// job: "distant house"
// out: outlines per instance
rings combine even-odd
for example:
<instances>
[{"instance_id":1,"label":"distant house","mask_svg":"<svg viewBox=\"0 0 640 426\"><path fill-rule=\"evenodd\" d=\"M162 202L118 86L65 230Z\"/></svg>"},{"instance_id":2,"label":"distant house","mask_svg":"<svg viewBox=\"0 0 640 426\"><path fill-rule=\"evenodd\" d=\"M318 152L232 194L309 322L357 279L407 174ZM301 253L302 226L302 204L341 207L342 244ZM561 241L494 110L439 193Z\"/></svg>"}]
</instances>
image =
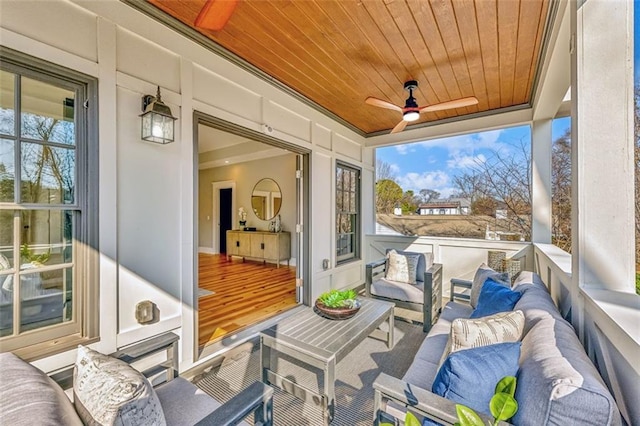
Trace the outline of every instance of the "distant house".
<instances>
[{"instance_id":1,"label":"distant house","mask_svg":"<svg viewBox=\"0 0 640 426\"><path fill-rule=\"evenodd\" d=\"M417 212L420 215L466 215L470 213L470 209L471 203L469 199L463 198L450 198L422 204L419 205Z\"/></svg>"}]
</instances>

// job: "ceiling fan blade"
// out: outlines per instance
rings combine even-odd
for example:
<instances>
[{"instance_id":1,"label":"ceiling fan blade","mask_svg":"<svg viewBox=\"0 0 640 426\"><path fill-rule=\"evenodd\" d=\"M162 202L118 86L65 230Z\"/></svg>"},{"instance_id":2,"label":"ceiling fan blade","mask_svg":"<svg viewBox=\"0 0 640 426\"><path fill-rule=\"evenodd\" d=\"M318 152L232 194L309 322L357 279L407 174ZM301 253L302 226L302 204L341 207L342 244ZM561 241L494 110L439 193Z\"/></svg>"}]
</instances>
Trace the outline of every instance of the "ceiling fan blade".
<instances>
[{"instance_id":1,"label":"ceiling fan blade","mask_svg":"<svg viewBox=\"0 0 640 426\"><path fill-rule=\"evenodd\" d=\"M449 109L469 106L477 104L478 102L477 98L473 97L467 97L463 98L454 100L440 103L423 107L420 108L420 112L431 112Z\"/></svg>"},{"instance_id":2,"label":"ceiling fan blade","mask_svg":"<svg viewBox=\"0 0 640 426\"><path fill-rule=\"evenodd\" d=\"M219 31L223 28L230 18L237 5L238 0L207 0L205 4L196 18L194 25L199 28L215 31Z\"/></svg>"},{"instance_id":3,"label":"ceiling fan blade","mask_svg":"<svg viewBox=\"0 0 640 426\"><path fill-rule=\"evenodd\" d=\"M400 132L404 130L408 123L407 121L403 120L402 120L391 130L391 134Z\"/></svg>"},{"instance_id":4,"label":"ceiling fan blade","mask_svg":"<svg viewBox=\"0 0 640 426\"><path fill-rule=\"evenodd\" d=\"M396 105L386 101L376 98L372 97L368 97L365 101L367 104L375 106L389 109L394 110L400 112L402 112L402 108Z\"/></svg>"}]
</instances>

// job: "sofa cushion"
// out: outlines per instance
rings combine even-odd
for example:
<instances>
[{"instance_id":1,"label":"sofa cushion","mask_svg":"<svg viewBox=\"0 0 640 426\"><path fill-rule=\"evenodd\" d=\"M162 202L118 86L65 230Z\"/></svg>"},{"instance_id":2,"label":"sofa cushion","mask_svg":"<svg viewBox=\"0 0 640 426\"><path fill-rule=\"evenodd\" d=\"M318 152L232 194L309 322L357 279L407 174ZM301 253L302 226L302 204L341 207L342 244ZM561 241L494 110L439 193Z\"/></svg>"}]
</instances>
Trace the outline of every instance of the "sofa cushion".
<instances>
[{"instance_id":1,"label":"sofa cushion","mask_svg":"<svg viewBox=\"0 0 640 426\"><path fill-rule=\"evenodd\" d=\"M424 303L424 283L420 281L413 285L406 284L408 283L389 280L385 278L383 278L373 282L370 287L370 291L374 295L393 299L421 304Z\"/></svg>"},{"instance_id":2,"label":"sofa cushion","mask_svg":"<svg viewBox=\"0 0 640 426\"><path fill-rule=\"evenodd\" d=\"M507 342L515 342L521 340L524 323L524 315L522 311L515 311L498 313L490 316L474 319L457 319L452 322L450 335L451 339L450 346L450 352L455 352L460 350Z\"/></svg>"},{"instance_id":3,"label":"sofa cushion","mask_svg":"<svg viewBox=\"0 0 640 426\"><path fill-rule=\"evenodd\" d=\"M392 250L387 253L387 263L385 273L385 278L390 281L401 282L411 284L416 284L416 278L417 268L420 256L419 254L402 254L398 253L394 250Z\"/></svg>"},{"instance_id":4,"label":"sofa cushion","mask_svg":"<svg viewBox=\"0 0 640 426\"><path fill-rule=\"evenodd\" d=\"M488 278L483 285L480 293L477 305L469 318L477 318L492 315L496 313L509 311L513 310L515 305L521 297L521 293L513 291L502 284L497 282L491 278Z\"/></svg>"},{"instance_id":5,"label":"sofa cushion","mask_svg":"<svg viewBox=\"0 0 640 426\"><path fill-rule=\"evenodd\" d=\"M423 253L408 251L399 250L395 250L397 254L406 255L418 255L419 257L416 272L416 282L424 282L424 275L425 271L429 269L433 264L433 253ZM388 254L393 249L387 249L386 252Z\"/></svg>"},{"instance_id":6,"label":"sofa cushion","mask_svg":"<svg viewBox=\"0 0 640 426\"><path fill-rule=\"evenodd\" d=\"M165 419L160 402L153 388L149 382L143 375L128 364L120 360L100 353L80 345L74 371L74 404L78 413L86 424L145 425L161 426L166 424Z\"/></svg>"},{"instance_id":7,"label":"sofa cushion","mask_svg":"<svg viewBox=\"0 0 640 426\"><path fill-rule=\"evenodd\" d=\"M510 342L478 347L459 351L449 355L438 372L432 387L432 392L450 400L467 406L477 411L489 414L489 403L494 393L496 384L505 376L516 376L518 369L518 362L520 355L520 342Z\"/></svg>"},{"instance_id":8,"label":"sofa cushion","mask_svg":"<svg viewBox=\"0 0 640 426\"><path fill-rule=\"evenodd\" d=\"M513 424L526 425L548 424L553 425L575 424L586 425L620 425L621 419L615 401L586 354L572 326L561 317L544 285L537 276L529 274L518 278L515 289L523 294L515 307L525 312L525 336L522 340L521 368L518 377L518 384L515 395L520 407L513 419Z\"/></svg>"},{"instance_id":9,"label":"sofa cushion","mask_svg":"<svg viewBox=\"0 0 640 426\"><path fill-rule=\"evenodd\" d=\"M73 405L62 389L49 377L38 369L10 352L0 354L0 425L31 426L35 424L44 425L69 425L74 426L83 424L74 409Z\"/></svg>"},{"instance_id":10,"label":"sofa cushion","mask_svg":"<svg viewBox=\"0 0 640 426\"><path fill-rule=\"evenodd\" d=\"M470 295L470 305L474 308L476 308L480 292L484 283L487 278L491 278L495 281L503 284L507 287L510 287L510 281L507 273L500 273L494 270L483 263L477 270L473 279Z\"/></svg>"}]
</instances>

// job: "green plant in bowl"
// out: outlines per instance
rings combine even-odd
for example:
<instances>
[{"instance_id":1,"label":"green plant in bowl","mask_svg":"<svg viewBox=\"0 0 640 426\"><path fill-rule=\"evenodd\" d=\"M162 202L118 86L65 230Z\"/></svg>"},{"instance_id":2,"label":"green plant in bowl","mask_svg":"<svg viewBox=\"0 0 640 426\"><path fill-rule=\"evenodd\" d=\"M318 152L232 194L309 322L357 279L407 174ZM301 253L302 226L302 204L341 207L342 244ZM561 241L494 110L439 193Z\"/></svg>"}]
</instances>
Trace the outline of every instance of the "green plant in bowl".
<instances>
[{"instance_id":1,"label":"green plant in bowl","mask_svg":"<svg viewBox=\"0 0 640 426\"><path fill-rule=\"evenodd\" d=\"M333 290L324 293L319 296L318 300L325 306L329 308L353 308L357 306L356 298L357 294L354 290L351 289L347 290Z\"/></svg>"}]
</instances>

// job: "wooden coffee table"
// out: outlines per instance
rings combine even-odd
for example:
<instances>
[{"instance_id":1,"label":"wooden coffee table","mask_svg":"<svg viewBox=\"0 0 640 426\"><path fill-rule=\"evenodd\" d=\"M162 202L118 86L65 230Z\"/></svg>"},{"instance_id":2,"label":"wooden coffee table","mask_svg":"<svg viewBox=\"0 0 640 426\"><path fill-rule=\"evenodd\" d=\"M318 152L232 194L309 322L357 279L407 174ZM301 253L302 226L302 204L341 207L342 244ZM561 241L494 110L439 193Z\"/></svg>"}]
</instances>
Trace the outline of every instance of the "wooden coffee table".
<instances>
[{"instance_id":1,"label":"wooden coffee table","mask_svg":"<svg viewBox=\"0 0 640 426\"><path fill-rule=\"evenodd\" d=\"M322 406L325 423L328 424L333 420L335 407L335 366L361 342L369 335L378 334L386 340L388 348L393 348L394 304L365 298L359 298L362 304L361 308L355 316L346 320L332 320L322 317L310 307L261 332L261 369L263 382L273 384L290 393L308 402ZM324 382L323 393L319 394L296 383L280 375L271 369L271 358L272 350L292 357L312 367L324 370ZM388 321L389 331L383 332L377 329L384 321Z\"/></svg>"}]
</instances>

